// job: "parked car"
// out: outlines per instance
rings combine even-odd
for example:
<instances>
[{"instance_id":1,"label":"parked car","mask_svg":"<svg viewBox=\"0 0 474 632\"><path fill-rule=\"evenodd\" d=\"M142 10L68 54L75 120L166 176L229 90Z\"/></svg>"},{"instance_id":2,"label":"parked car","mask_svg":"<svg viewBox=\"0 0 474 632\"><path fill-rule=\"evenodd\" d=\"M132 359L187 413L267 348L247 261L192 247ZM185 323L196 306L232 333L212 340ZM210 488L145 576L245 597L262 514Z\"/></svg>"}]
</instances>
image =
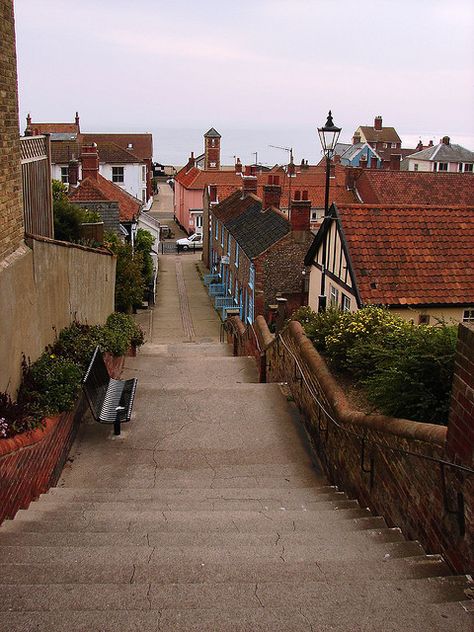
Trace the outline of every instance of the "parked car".
<instances>
[{"instance_id":1,"label":"parked car","mask_svg":"<svg viewBox=\"0 0 474 632\"><path fill-rule=\"evenodd\" d=\"M176 240L176 243L178 250L201 249L203 248L203 237L202 233L194 233L188 237Z\"/></svg>"}]
</instances>

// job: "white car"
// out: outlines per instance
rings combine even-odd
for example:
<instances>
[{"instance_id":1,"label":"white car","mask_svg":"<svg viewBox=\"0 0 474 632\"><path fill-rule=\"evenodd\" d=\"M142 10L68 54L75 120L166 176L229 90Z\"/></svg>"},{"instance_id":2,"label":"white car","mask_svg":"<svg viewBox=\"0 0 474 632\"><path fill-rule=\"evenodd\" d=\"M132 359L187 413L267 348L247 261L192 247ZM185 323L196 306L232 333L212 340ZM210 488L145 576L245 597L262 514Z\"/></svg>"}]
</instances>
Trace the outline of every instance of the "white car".
<instances>
[{"instance_id":1,"label":"white car","mask_svg":"<svg viewBox=\"0 0 474 632\"><path fill-rule=\"evenodd\" d=\"M185 250L194 249L203 249L203 237L202 233L194 233L188 237L176 240L176 244L179 249Z\"/></svg>"}]
</instances>

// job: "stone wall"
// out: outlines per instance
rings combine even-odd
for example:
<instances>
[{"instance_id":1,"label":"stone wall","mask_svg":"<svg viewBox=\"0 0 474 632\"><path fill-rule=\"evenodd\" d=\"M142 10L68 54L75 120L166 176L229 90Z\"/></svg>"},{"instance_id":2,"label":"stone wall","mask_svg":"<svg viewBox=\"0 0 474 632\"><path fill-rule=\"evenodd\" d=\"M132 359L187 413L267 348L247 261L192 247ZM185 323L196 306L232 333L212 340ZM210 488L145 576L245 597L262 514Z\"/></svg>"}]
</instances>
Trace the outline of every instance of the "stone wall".
<instances>
[{"instance_id":1,"label":"stone wall","mask_svg":"<svg viewBox=\"0 0 474 632\"><path fill-rule=\"evenodd\" d=\"M104 323L107 317L114 309L115 269L116 259L109 251L94 249L46 238L32 237L27 240L30 247L24 245L0 264L0 308L2 333L0 337L0 391L8 390L14 396L20 383L22 354L34 361L53 340L60 330L67 326L75 319L92 324Z\"/></svg>"},{"instance_id":2,"label":"stone wall","mask_svg":"<svg viewBox=\"0 0 474 632\"><path fill-rule=\"evenodd\" d=\"M0 243L0 262L14 252L21 244L23 237L23 220L19 125L18 115L17 73L13 5L13 0L0 0L0 7L0 114Z\"/></svg>"},{"instance_id":3,"label":"stone wall","mask_svg":"<svg viewBox=\"0 0 474 632\"><path fill-rule=\"evenodd\" d=\"M451 461L446 445L447 431L446 427L387 417L382 415L368 415L356 409L348 400L299 324L293 321L273 342L264 319L258 319L255 326L259 339L267 340L264 350L266 379L270 382L286 382L297 405L314 454L331 482L385 518L390 526L399 526L407 538L419 540L428 552L443 554L454 570L462 572L472 571L474 561L473 476L466 470L441 465L438 460ZM235 335L245 336L245 329L234 327ZM234 342L234 351L245 350L245 346Z\"/></svg>"}]
</instances>

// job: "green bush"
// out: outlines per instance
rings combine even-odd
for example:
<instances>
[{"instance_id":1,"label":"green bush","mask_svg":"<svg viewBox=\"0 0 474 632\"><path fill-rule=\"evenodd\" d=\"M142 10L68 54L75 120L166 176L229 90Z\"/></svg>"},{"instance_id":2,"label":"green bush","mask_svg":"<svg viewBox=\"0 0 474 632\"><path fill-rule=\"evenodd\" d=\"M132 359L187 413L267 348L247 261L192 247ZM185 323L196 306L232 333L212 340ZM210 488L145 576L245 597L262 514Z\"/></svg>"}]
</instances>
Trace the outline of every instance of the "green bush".
<instances>
[{"instance_id":1,"label":"green bush","mask_svg":"<svg viewBox=\"0 0 474 632\"><path fill-rule=\"evenodd\" d=\"M119 312L115 312L110 314L106 322L105 329L115 333L124 333L127 340L127 349L131 345L138 347L144 343L144 333L141 328L130 315L124 314Z\"/></svg>"},{"instance_id":2,"label":"green bush","mask_svg":"<svg viewBox=\"0 0 474 632\"><path fill-rule=\"evenodd\" d=\"M134 253L130 244L121 242L115 234L107 233L105 240L107 245L113 253L117 255L116 274L115 297L115 309L120 312L131 313L133 307L142 304L145 288L145 281L143 277L143 256L141 252L137 251Z\"/></svg>"},{"instance_id":3,"label":"green bush","mask_svg":"<svg viewBox=\"0 0 474 632\"><path fill-rule=\"evenodd\" d=\"M33 364L28 364L25 360L23 366L23 381L18 394L18 401L27 408L30 414L42 417L55 414L72 409L79 393L83 372L80 366L69 360L56 355L47 351L40 356Z\"/></svg>"},{"instance_id":4,"label":"green bush","mask_svg":"<svg viewBox=\"0 0 474 632\"><path fill-rule=\"evenodd\" d=\"M71 325L61 331L58 338L51 348L51 353L65 358L77 364L85 372L89 364L91 358L96 346L100 347L102 351L108 350L106 346L104 331L104 327L97 325L91 326L74 321Z\"/></svg>"},{"instance_id":5,"label":"green bush","mask_svg":"<svg viewBox=\"0 0 474 632\"><path fill-rule=\"evenodd\" d=\"M142 275L145 286L148 287L153 280L153 260L150 253L154 243L154 237L149 231L139 228L137 231L135 239L135 250L141 253L143 262L142 267Z\"/></svg>"},{"instance_id":6,"label":"green bush","mask_svg":"<svg viewBox=\"0 0 474 632\"><path fill-rule=\"evenodd\" d=\"M32 416L24 404L18 402L14 402L9 394L4 392L0 392L0 439L8 438L17 434L34 429L43 425L43 419Z\"/></svg>"},{"instance_id":7,"label":"green bush","mask_svg":"<svg viewBox=\"0 0 474 632\"><path fill-rule=\"evenodd\" d=\"M457 334L457 327L449 327L441 323L434 327L413 325L381 307L369 306L353 313L333 310L317 314L308 308L300 308L292 317L302 323L306 333L317 349L325 354L331 366L337 370L348 372L362 386L369 401L382 412L388 415L441 424L447 423Z\"/></svg>"}]
</instances>

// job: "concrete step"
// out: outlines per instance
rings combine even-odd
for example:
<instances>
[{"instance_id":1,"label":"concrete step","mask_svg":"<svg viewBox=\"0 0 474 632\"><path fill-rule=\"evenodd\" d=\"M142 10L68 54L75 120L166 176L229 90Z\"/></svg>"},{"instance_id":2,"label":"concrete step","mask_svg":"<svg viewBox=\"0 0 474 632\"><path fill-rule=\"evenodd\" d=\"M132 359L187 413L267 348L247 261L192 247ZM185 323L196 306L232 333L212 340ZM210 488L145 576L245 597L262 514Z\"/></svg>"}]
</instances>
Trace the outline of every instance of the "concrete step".
<instances>
[{"instance_id":1,"label":"concrete step","mask_svg":"<svg viewBox=\"0 0 474 632\"><path fill-rule=\"evenodd\" d=\"M187 358L196 356L201 357L211 357L215 358L224 357L232 357L232 346L224 343L218 343L190 342L188 343L182 343L160 344L147 343L141 347L137 356L140 359L147 357L155 358L159 362L158 358Z\"/></svg>"},{"instance_id":2,"label":"concrete step","mask_svg":"<svg viewBox=\"0 0 474 632\"><path fill-rule=\"evenodd\" d=\"M221 356L217 358L210 356L197 354L183 357L162 356L159 360L156 356L146 355L127 359L126 367L127 375L137 377L140 384L155 384L158 388L174 387L184 383L194 388L224 385L228 386L238 383L252 383L259 382L254 358L244 357Z\"/></svg>"},{"instance_id":3,"label":"concrete step","mask_svg":"<svg viewBox=\"0 0 474 632\"><path fill-rule=\"evenodd\" d=\"M178 501L193 501L225 499L239 500L258 499L267 499L279 502L281 507L285 502L309 502L320 499L326 499L335 494L343 494L334 486L323 485L314 487L285 489L269 488L249 488L245 489L235 488L230 494L228 489L213 488L212 490L204 489L182 489L170 488L94 490L71 487L53 487L45 494L41 496L37 503L50 502L78 503L87 502L129 502Z\"/></svg>"},{"instance_id":4,"label":"concrete step","mask_svg":"<svg viewBox=\"0 0 474 632\"><path fill-rule=\"evenodd\" d=\"M241 498L239 495L227 494L214 495L209 493L204 497L194 499L187 495L183 498L178 494L163 499L114 501L106 500L82 501L66 501L60 498L43 497L29 507L34 510L75 510L79 511L88 510L105 510L109 511L122 510L140 512L144 510L153 511L217 511L284 510L318 511L322 503L336 503L338 507L357 507L354 501L348 500L345 494L341 492L321 494L309 499L294 497L279 498L276 493L274 496Z\"/></svg>"},{"instance_id":5,"label":"concrete step","mask_svg":"<svg viewBox=\"0 0 474 632\"><path fill-rule=\"evenodd\" d=\"M88 632L97 630L101 632L133 632L162 630L177 632L280 632L307 632L312 629L321 632L346 632L354 630L368 632L434 632L472 632L472 623L457 604L419 607L415 612L403 611L397 616L394 611L372 610L350 614L350 610L331 603L320 609L310 605L305 606L268 608L256 607L213 609L198 608L185 610L176 608L159 610L151 609L147 612L133 610L111 611L72 611L57 612L1 613L0 626L11 632L23 632L31 630L38 632ZM457 625L453 629L453 617Z\"/></svg>"},{"instance_id":6,"label":"concrete step","mask_svg":"<svg viewBox=\"0 0 474 632\"><path fill-rule=\"evenodd\" d=\"M230 533L212 532L208 533L164 532L141 533L129 532L117 532L113 534L106 532L56 532L52 533L23 531L19 532L0 530L0 550L4 547L52 547L56 546L67 547L99 547L103 546L130 547L135 545L164 547L169 546L188 547L186 546L240 548L245 545L251 548L270 545L293 546L314 545L315 537L313 531L307 531L284 533L264 533L258 534L250 532ZM345 543L349 540L358 546L364 544L368 546L374 543L396 542L405 541L399 529L382 527L375 529L361 529L344 533ZM318 534L317 546L332 546L332 534Z\"/></svg>"},{"instance_id":7,"label":"concrete step","mask_svg":"<svg viewBox=\"0 0 474 632\"><path fill-rule=\"evenodd\" d=\"M355 613L369 606L370 598L377 596L378 606L392 612L398 608L405 609L425 604L460 601L465 599L465 589L469 584L466 576L420 579L402 579L394 582L384 581L338 582L330 584L312 581L302 584L295 582L227 583L186 583L165 585L144 583L122 584L101 584L100 589L94 584L0 585L1 595L0 612L29 612L68 611L152 610L173 609L179 604L180 609L215 609L218 602L220 608L278 608L284 601L290 604L309 604L323 608L330 599L338 603L343 603Z\"/></svg>"},{"instance_id":8,"label":"concrete step","mask_svg":"<svg viewBox=\"0 0 474 632\"><path fill-rule=\"evenodd\" d=\"M141 564L158 565L164 562L181 566L188 563L225 563L242 565L259 559L280 564L307 561L319 562L323 560L383 560L388 558L411 557L423 554L423 548L416 542L386 542L378 544L367 541L359 541L347 538L346 546L342 549L339 543L329 541L308 543L296 544L287 540L281 543L277 535L271 544L259 544L252 546L242 543L238 546L233 541L231 546L223 542L221 546L172 545L154 544L150 536L150 545L115 546L112 539L109 546L85 547L41 546L0 546L0 569L2 564L47 564L54 558L55 563L84 564Z\"/></svg>"},{"instance_id":9,"label":"concrete step","mask_svg":"<svg viewBox=\"0 0 474 632\"><path fill-rule=\"evenodd\" d=\"M449 569L441 556L420 556L398 558L390 557L383 560L359 560L355 564L353 560L289 561L285 562L259 559L248 560L245 564L238 564L224 560L202 562L198 560L189 560L177 566L173 561L162 560L158 563L149 564L125 563L76 563L51 561L47 564L0 564L1 583L6 584L102 584L112 583L119 584L148 583L171 584L180 583L295 582L302 586L309 581L327 583L373 581L442 576L451 576Z\"/></svg>"}]
</instances>

